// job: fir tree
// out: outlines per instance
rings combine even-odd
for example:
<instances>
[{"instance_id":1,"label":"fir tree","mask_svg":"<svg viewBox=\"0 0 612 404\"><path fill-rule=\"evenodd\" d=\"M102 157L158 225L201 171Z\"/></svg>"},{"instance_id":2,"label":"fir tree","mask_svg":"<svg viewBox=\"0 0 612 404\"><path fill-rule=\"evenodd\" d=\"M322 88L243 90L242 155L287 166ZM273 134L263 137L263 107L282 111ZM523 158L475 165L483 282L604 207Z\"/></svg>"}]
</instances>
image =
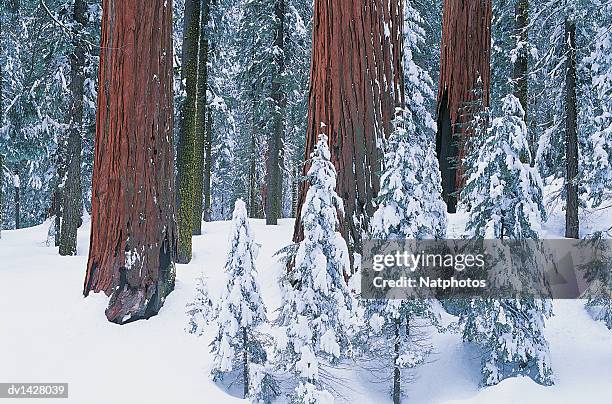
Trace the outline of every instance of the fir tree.
<instances>
[{"instance_id":1,"label":"fir tree","mask_svg":"<svg viewBox=\"0 0 612 404\"><path fill-rule=\"evenodd\" d=\"M304 240L299 243L293 269L282 278L283 300L277 323L285 329L286 338L277 339L276 347L280 366L294 374L298 384L293 396L294 402L307 403L327 402L330 398L324 378L327 365L335 365L349 354L354 302L343 276L349 271L350 265L346 243L338 231L338 212L343 215L343 204L336 192L336 171L330 160L330 154L326 136L320 135L311 160L311 166L306 176L310 184L306 195L301 218L304 225Z\"/></svg>"},{"instance_id":2,"label":"fir tree","mask_svg":"<svg viewBox=\"0 0 612 404\"><path fill-rule=\"evenodd\" d=\"M247 217L246 204L241 200L236 200L233 216L233 229L230 240L230 248L225 266L227 277L226 286L218 303L217 310L218 333L212 343L212 350L214 357L214 366L212 373L214 381L222 380L228 376L241 380L243 385L243 394L245 398L251 394L254 389L262 389L257 385L251 385L249 369L251 363L262 364L266 362L266 354L257 327L266 321L266 312L255 277L256 275L254 245Z\"/></svg>"},{"instance_id":3,"label":"fir tree","mask_svg":"<svg viewBox=\"0 0 612 404\"><path fill-rule=\"evenodd\" d=\"M493 264L489 271L499 270L490 276L499 291L515 291L519 284L526 293L519 298L489 299L471 299L461 316L461 322L464 326L463 340L477 343L483 350L482 371L484 385L493 385L508 377L525 374L540 384L547 385L553 384L553 375L550 363L548 344L543 334L545 318L552 314L550 302L546 300L536 299L532 286L542 279L541 266L537 258L542 253L538 238L537 228L543 216L541 181L536 171L529 166L529 150L526 137L527 132L519 100L512 94L503 99L502 110L504 115L493 119L490 129L484 133L476 133L476 138L483 137L478 146L478 154L470 163L465 187L462 191L462 204L470 209L466 228L475 239L488 238L517 240L522 246L519 250L528 254L515 254L511 250L512 260L519 260L513 264L510 272ZM495 243L491 262L503 254L502 247Z\"/></svg>"}]
</instances>

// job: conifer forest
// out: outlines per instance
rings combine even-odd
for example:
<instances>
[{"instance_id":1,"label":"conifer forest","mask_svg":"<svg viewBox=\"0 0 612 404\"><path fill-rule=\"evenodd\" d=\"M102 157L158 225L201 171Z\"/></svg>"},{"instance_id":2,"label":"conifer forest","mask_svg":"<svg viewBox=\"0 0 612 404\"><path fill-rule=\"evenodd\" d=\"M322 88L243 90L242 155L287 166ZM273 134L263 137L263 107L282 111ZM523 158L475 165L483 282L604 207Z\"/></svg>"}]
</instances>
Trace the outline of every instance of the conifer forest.
<instances>
[{"instance_id":1,"label":"conifer forest","mask_svg":"<svg viewBox=\"0 0 612 404\"><path fill-rule=\"evenodd\" d=\"M0 0L0 399L47 398L76 404L141 403L250 403L580 404L612 402L612 0Z\"/></svg>"}]
</instances>

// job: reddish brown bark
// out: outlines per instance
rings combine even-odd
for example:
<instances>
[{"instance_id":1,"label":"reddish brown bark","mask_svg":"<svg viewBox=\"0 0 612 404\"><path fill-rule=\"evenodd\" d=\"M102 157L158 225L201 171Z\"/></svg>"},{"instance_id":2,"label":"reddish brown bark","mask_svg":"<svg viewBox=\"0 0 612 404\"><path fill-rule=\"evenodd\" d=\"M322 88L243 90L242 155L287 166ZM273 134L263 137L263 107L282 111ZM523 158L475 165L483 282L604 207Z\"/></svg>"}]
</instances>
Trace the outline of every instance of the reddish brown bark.
<instances>
[{"instance_id":1,"label":"reddish brown bark","mask_svg":"<svg viewBox=\"0 0 612 404\"><path fill-rule=\"evenodd\" d=\"M490 0L444 0L441 52L441 63L437 110L438 120L437 150L440 163L443 185L443 195L450 212L454 212L456 201L450 194L460 188L462 181L461 160L463 156L466 132L465 125L469 117L461 115L460 110L474 101L475 97L473 93L479 76L482 80L483 90L483 106L489 106L490 61L492 5ZM448 158L455 158L457 166L456 170L448 167ZM452 135L458 135L459 146L454 147L450 144Z\"/></svg>"},{"instance_id":2,"label":"reddish brown bark","mask_svg":"<svg viewBox=\"0 0 612 404\"><path fill-rule=\"evenodd\" d=\"M309 108L305 156L308 160L320 133L328 135L332 160L338 172L337 192L344 202L345 214L340 230L352 249L359 251L362 231L367 228L368 218L373 212L372 200L378 193L381 164L377 142L389 134L395 108L403 104L403 88L401 62L402 57L403 3L399 0L367 0L363 1L343 0L315 0L314 8L312 57L310 79ZM294 241L299 241L304 237L300 216L307 186L304 182L301 186L294 232ZM304 174L310 167L306 164Z\"/></svg>"},{"instance_id":3,"label":"reddish brown bark","mask_svg":"<svg viewBox=\"0 0 612 404\"><path fill-rule=\"evenodd\" d=\"M86 297L90 291L112 294L106 314L110 321L121 323L149 317L157 313L174 284L174 265L176 246L176 228L174 198L172 131L173 126L172 51L171 35L172 0L103 0L99 78L100 86L97 105L90 248L84 291Z\"/></svg>"}]
</instances>

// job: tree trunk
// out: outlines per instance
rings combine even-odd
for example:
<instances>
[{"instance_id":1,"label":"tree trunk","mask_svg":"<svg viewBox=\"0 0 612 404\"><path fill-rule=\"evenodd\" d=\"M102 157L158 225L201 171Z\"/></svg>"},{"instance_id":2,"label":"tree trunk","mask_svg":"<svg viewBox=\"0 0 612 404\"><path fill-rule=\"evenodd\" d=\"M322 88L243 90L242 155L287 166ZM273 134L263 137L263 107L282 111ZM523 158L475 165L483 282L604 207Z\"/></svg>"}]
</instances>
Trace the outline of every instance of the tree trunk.
<instances>
[{"instance_id":1,"label":"tree trunk","mask_svg":"<svg viewBox=\"0 0 612 404\"><path fill-rule=\"evenodd\" d=\"M394 360L393 367L394 371L393 378L393 404L400 404L401 398L401 372L397 362L399 358L400 344L400 320L396 318L395 323L395 329L394 352Z\"/></svg>"},{"instance_id":2,"label":"tree trunk","mask_svg":"<svg viewBox=\"0 0 612 404\"><path fill-rule=\"evenodd\" d=\"M256 150L257 144L256 140L255 123L254 112L253 112L251 132L251 151L250 156L249 179L249 218L257 218L257 196L256 187L257 183L256 178ZM255 108L252 110L255 111Z\"/></svg>"},{"instance_id":3,"label":"tree trunk","mask_svg":"<svg viewBox=\"0 0 612 404\"><path fill-rule=\"evenodd\" d=\"M205 29L208 24L209 14L209 0L203 0L201 14L198 58L196 120L195 136L194 187L194 195L193 224L192 235L201 235L201 226L203 215L204 170L206 155L206 120L207 74L208 50L208 38Z\"/></svg>"},{"instance_id":4,"label":"tree trunk","mask_svg":"<svg viewBox=\"0 0 612 404\"><path fill-rule=\"evenodd\" d=\"M83 113L84 79L85 52L84 45L79 39L78 32L82 30L87 24L86 10L87 6L86 2L82 0L75 0L73 14L75 26L73 36L73 52L70 56L71 80L70 85L71 97L69 133L67 156L67 174L63 194L63 215L61 229L59 251L60 255L77 255L77 231L82 219L82 206L81 177L80 173L81 167L81 136Z\"/></svg>"},{"instance_id":5,"label":"tree trunk","mask_svg":"<svg viewBox=\"0 0 612 404\"><path fill-rule=\"evenodd\" d=\"M515 34L518 43L521 43L521 48L518 53L513 68L514 95L518 98L525 113L525 121L527 121L528 79L528 51L527 47L528 35L528 11L529 5L528 0L518 0L515 6Z\"/></svg>"},{"instance_id":6,"label":"tree trunk","mask_svg":"<svg viewBox=\"0 0 612 404\"><path fill-rule=\"evenodd\" d=\"M189 263L192 257L192 233L195 195L194 191L196 151L195 146L197 87L198 53L200 25L200 0L185 0L182 60L182 77L186 85L186 97L183 106L178 147L177 165L178 171L178 194L177 199L178 221L178 230L179 234L177 262L184 264Z\"/></svg>"},{"instance_id":7,"label":"tree trunk","mask_svg":"<svg viewBox=\"0 0 612 404\"><path fill-rule=\"evenodd\" d=\"M88 264L84 285L84 295L102 291L111 296L106 315L111 322L124 323L155 315L174 286L176 243L173 154L172 0L103 0L95 146L92 192L91 238Z\"/></svg>"},{"instance_id":8,"label":"tree trunk","mask_svg":"<svg viewBox=\"0 0 612 404\"><path fill-rule=\"evenodd\" d=\"M489 105L490 60L492 7L491 0L445 0L443 12L440 76L437 108L438 122L438 131L436 139L436 146L442 180L443 198L447 204L448 212L452 213L456 211L457 198L456 194L462 185L462 172L461 161L465 153L464 146L466 136L470 135L465 129L467 118L460 115L460 110L475 100L474 91L479 77L483 84L482 101L485 108Z\"/></svg>"},{"instance_id":9,"label":"tree trunk","mask_svg":"<svg viewBox=\"0 0 612 404\"><path fill-rule=\"evenodd\" d=\"M247 346L248 342L247 333L246 327L243 327L243 377L244 381L243 390L243 398L247 399L249 390L249 377L248 356L248 351Z\"/></svg>"},{"instance_id":10,"label":"tree trunk","mask_svg":"<svg viewBox=\"0 0 612 404\"><path fill-rule=\"evenodd\" d=\"M19 177L18 170L15 170L13 183L14 185L15 190L14 194L15 216L15 229L19 229L21 227L20 224L20 182Z\"/></svg>"},{"instance_id":11,"label":"tree trunk","mask_svg":"<svg viewBox=\"0 0 612 404\"><path fill-rule=\"evenodd\" d=\"M212 220L211 193L211 181L212 159L212 141L213 119L212 112L209 107L207 114L206 125L205 150L204 177L203 183L204 201L204 220L208 222Z\"/></svg>"},{"instance_id":12,"label":"tree trunk","mask_svg":"<svg viewBox=\"0 0 612 404\"><path fill-rule=\"evenodd\" d=\"M578 149L577 126L576 85L576 28L575 21L566 19L565 24L565 39L567 59L566 63L565 98L566 117L565 122L566 142L566 196L567 200L566 211L566 222L565 237L570 238L579 238L578 202L578 186L576 182L578 173Z\"/></svg>"},{"instance_id":13,"label":"tree trunk","mask_svg":"<svg viewBox=\"0 0 612 404\"><path fill-rule=\"evenodd\" d=\"M273 125L272 130L268 137L268 142L266 179L265 183L266 187L266 225L276 225L279 219L282 215L282 170L284 150L283 144L284 140L284 114L286 103L286 99L284 89L284 71L285 67L284 58L284 31L285 9L285 0L275 0L275 21L274 62L275 66L274 75L272 79L271 96L274 106Z\"/></svg>"},{"instance_id":14,"label":"tree trunk","mask_svg":"<svg viewBox=\"0 0 612 404\"><path fill-rule=\"evenodd\" d=\"M376 0L353 1L349 0L314 0L312 61L311 65L305 160L309 159L320 133L324 133L329 139L331 158L338 173L336 190L344 202L345 214L341 221L340 230L352 251L361 251L361 233L368 228L369 218L374 212L373 200L379 189L379 174L382 168L378 143L390 134L396 107L403 106L402 40L403 32L403 2ZM304 238L300 216L307 189L305 181L301 186L293 238L296 243ZM303 172L307 173L310 166L307 162Z\"/></svg>"}]
</instances>

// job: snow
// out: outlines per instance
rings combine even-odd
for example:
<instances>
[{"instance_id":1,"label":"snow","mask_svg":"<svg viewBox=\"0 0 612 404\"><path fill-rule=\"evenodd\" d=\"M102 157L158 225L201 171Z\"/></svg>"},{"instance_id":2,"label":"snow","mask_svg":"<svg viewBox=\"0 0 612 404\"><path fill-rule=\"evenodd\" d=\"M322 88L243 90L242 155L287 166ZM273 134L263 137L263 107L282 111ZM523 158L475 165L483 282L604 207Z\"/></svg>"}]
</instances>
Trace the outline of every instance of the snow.
<instances>
[{"instance_id":1,"label":"snow","mask_svg":"<svg viewBox=\"0 0 612 404\"><path fill-rule=\"evenodd\" d=\"M202 338L186 332L188 320L185 307L193 298L198 279L204 272L212 300L219 297L225 278L223 270L232 222L203 223L203 235L194 237L194 258L189 265L177 265L176 289L168 297L159 314L151 319L119 326L108 322L103 314L108 300L100 294L83 299L81 292L86 265L89 236L89 222L80 229L78 257L60 257L54 248L45 246L49 222L39 226L18 230L4 230L0 242L0 381L29 382L69 382L69 398L60 402L79 404L100 404L132 402L157 404L173 402L184 404L246 402L226 393L209 379L212 360L208 345L213 336L213 329L205 330ZM550 404L607 402L612 392L612 333L600 322L594 322L585 310L583 301L562 300L553 302L554 316L547 321L545 334L549 342L552 365L555 373L555 386L540 386L528 378L510 378L493 387L480 388L480 353L461 341L461 333L432 333L434 352L423 365L415 369L415 381L406 388L407 402L422 404L481 404L500 403ZM258 270L257 280L269 313L274 313L280 303L280 293L276 280L284 269L272 255L290 241L293 220L283 218L278 226L265 226L264 220L249 220L255 238L262 246L256 262ZM356 373L347 372L344 376L355 381L340 402L379 403L390 402L386 386L363 381ZM543 226L546 237L559 237L563 229L563 212L558 208ZM467 215L459 213L449 217L449 238L462 234ZM584 219L586 233L612 222L612 213L608 212L590 220ZM305 386L308 394L317 395L321 401L329 399L328 393L314 391L312 386ZM444 313L443 323L450 324L456 318ZM22 398L21 403L38 402Z\"/></svg>"}]
</instances>

